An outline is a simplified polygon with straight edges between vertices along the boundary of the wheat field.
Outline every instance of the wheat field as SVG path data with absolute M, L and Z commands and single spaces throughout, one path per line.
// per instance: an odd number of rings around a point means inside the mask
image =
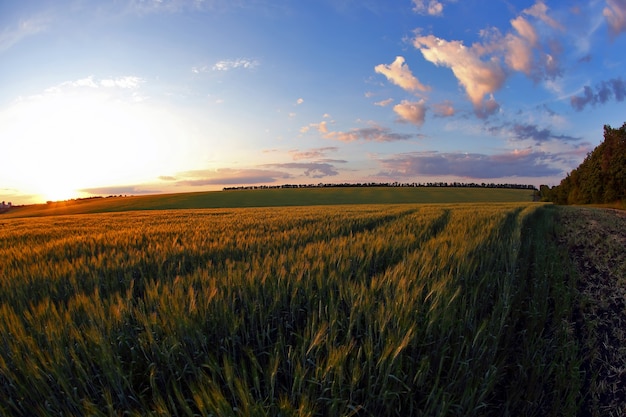
M 0 414 L 8 416 L 170 416 L 438 416 L 573 415 L 579 403 L 580 377 L 577 347 L 572 328 L 572 279 L 562 255 L 549 239 L 555 226 L 551 207 L 529 203 L 469 204 L 324 206 L 310 207 L 184 210 L 115 213 L 0 220 L 0 398 Z

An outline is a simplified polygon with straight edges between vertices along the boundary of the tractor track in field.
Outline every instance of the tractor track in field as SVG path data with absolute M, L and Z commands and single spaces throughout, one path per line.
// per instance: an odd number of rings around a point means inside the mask
M 562 234 L 559 238 L 561 244 L 567 248 L 571 260 L 577 270 L 579 278 L 578 285 L 580 300 L 575 316 L 575 323 L 583 357 L 582 369 L 585 373 L 585 379 L 582 406 L 578 416 L 626 416 L 626 212 L 617 210 L 574 207 L 564 207 L 559 211 Z

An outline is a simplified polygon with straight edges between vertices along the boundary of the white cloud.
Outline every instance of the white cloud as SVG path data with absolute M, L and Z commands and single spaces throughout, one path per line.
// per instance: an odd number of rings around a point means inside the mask
M 208 10 L 217 6 L 219 2 L 212 0 L 208 1 L 202 0 L 129 0 L 127 7 L 129 11 L 139 14 L 158 13 L 162 12 L 169 13 L 176 13 L 188 10 Z
M 140 86 L 145 80 L 140 77 L 134 76 L 125 76 L 114 78 L 110 78 L 98 80 L 94 76 L 90 75 L 90 76 L 76 80 L 64 82 L 45 90 L 46 93 L 57 93 L 73 89 L 80 89 L 82 88 L 97 89 L 101 87 L 112 89 L 113 88 L 134 90 L 140 87 Z
M 299 105 L 303 103 L 304 103 L 304 99 L 303 98 L 299 98 L 296 100 L 296 104 Z
M 405 90 L 413 92 L 417 91 L 424 92 L 430 90 L 430 87 L 423 85 L 412 73 L 405 61 L 404 57 L 400 56 L 397 56 L 393 63 L 389 65 L 382 64 L 375 66 L 375 72 L 384 75 L 387 79 Z
M 116 87 L 126 89 L 133 89 L 138 88 L 143 81 L 140 77 L 132 76 L 123 76 L 125 77 L 120 77 L 112 79 L 104 79 L 100 81 L 100 85 L 104 87 Z
M 209 67 L 205 65 L 201 66 L 195 66 L 191 68 L 191 71 L 196 74 L 204 73 L 209 71 Z
M 98 83 L 93 80 L 93 76 L 90 76 L 85 78 L 74 81 L 67 82 L 61 85 L 64 85 L 74 87 L 81 87 L 98 88 Z
M 204 64 L 192 67 L 191 70 L 193 73 L 198 74 L 207 73 L 213 71 L 228 71 L 236 69 L 253 69 L 259 66 L 261 64 L 258 60 L 250 58 L 239 58 L 237 59 L 227 59 L 218 61 L 212 65 L 208 65 Z
M 439 16 L 443 14 L 443 5 L 440 1 L 434 0 L 412 0 L 414 6 L 413 11 L 420 14 L 435 16 Z
M 217 71 L 228 71 L 234 69 L 252 69 L 256 68 L 259 64 L 258 60 L 253 59 L 243 58 L 232 60 L 223 60 L 219 61 L 212 66 L 212 70 Z

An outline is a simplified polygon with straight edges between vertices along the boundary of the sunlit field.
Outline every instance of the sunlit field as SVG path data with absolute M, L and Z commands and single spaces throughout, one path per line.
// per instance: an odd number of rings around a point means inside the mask
M 0 414 L 8 416 L 117 415 L 240 416 L 526 416 L 575 415 L 581 383 L 577 347 L 570 322 L 573 301 L 568 289 L 572 278 L 562 254 L 549 242 L 555 228 L 553 207 L 529 203 L 465 204 L 426 205 L 361 205 L 273 208 L 216 209 L 115 213 L 0 220 Z
M 236 190 L 131 196 L 125 197 L 111 197 L 52 202 L 48 204 L 31 205 L 15 208 L 4 214 L 0 218 L 94 213 L 145 210 L 219 208 L 296 206 L 352 204 L 382 204 L 455 203 L 529 202 L 533 201 L 533 190 L 526 189 L 449 187 L 319 187 L 321 188 Z

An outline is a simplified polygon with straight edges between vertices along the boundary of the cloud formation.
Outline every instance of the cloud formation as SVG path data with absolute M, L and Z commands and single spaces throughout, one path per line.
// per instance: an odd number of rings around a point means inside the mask
M 309 125 L 301 127 L 300 129 L 300 133 L 304 133 L 308 132 L 311 128 L 315 128 L 319 133 L 325 134 L 329 132 L 327 124 L 329 123 L 327 121 L 323 121 L 319 123 L 310 123 Z
M 596 85 L 595 89 L 589 86 L 585 86 L 583 89 L 583 94 L 578 96 L 574 96 L 570 98 L 570 103 L 573 108 L 578 111 L 581 111 L 588 105 L 604 104 L 612 98 L 619 102 L 622 102 L 626 96 L 626 82 L 620 77 L 603 81 Z
M 176 185 L 189 186 L 224 185 L 275 183 L 281 180 L 292 178 L 290 174 L 282 171 L 271 170 L 251 168 L 238 169 L 232 168 L 223 168 L 215 170 L 193 170 L 180 173 L 175 177 L 177 178 Z
M 488 115 L 492 113 L 493 106 L 487 106 L 484 97 L 500 88 L 504 83 L 506 76 L 497 59 L 493 58 L 483 61 L 479 52 L 474 48 L 467 48 L 462 41 L 449 41 L 430 35 L 425 36 L 419 36 L 414 39 L 414 46 L 419 49 L 426 60 L 438 66 L 444 66 L 450 68 L 459 82 L 464 88 L 478 115 Z
M 414 178 L 421 176 L 452 176 L 473 179 L 485 179 L 509 177 L 541 177 L 561 174 L 561 169 L 551 167 L 548 162 L 553 158 L 544 152 L 534 152 L 529 149 L 493 155 L 474 153 L 456 153 L 420 152 L 396 155 L 379 161 L 384 169 L 383 174 L 391 177 Z
M 212 70 L 217 71 L 228 71 L 234 69 L 252 69 L 258 66 L 259 62 L 254 59 L 242 58 L 232 60 L 222 60 L 217 62 L 213 65 Z
M 394 133 L 388 128 L 372 125 L 373 126 L 362 128 L 356 128 L 352 129 L 348 132 L 333 131 L 329 132 L 323 136 L 324 138 L 346 142 L 364 141 L 369 142 L 389 142 L 407 140 L 417 137 L 417 135 L 412 134 Z
M 212 185 L 218 185 L 222 186 L 237 185 L 269 184 L 291 180 L 296 177 L 292 171 L 297 170 L 301 171 L 301 175 L 312 178 L 320 178 L 340 175 L 333 164 L 348 162 L 341 160 L 322 160 L 314 162 L 294 162 L 265 164 L 257 167 L 236 169 L 232 168 L 224 168 L 213 170 L 195 170 L 178 173 L 175 177 L 169 176 L 159 177 L 164 181 L 172 182 L 174 186 L 185 186 L 198 187 Z M 320 148 L 320 154 L 336 148 L 332 147 Z
M 548 8 L 542 0 L 537 0 L 537 2 L 531 7 L 524 10 L 523 13 L 535 17 L 554 29 L 562 30 L 564 29 L 562 25 L 549 16 L 547 14 Z
M 149 194 L 153 194 L 161 192 L 160 190 L 143 189 L 141 185 L 126 185 L 124 186 L 113 186 L 103 187 L 87 188 L 79 190 L 78 191 L 93 195 L 103 196 L 116 195 L 128 195 Z
M 476 115 L 481 118 L 485 118 L 495 113 L 501 107 L 492 95 L 503 86 L 509 71 L 521 72 L 536 81 L 544 79 L 549 80 L 561 74 L 558 56 L 562 47 L 555 41 L 550 40 L 543 45 L 536 27 L 528 17 L 543 23 L 553 30 L 563 30 L 562 25 L 547 14 L 549 8 L 541 1 L 537 1 L 533 6 L 522 11 L 520 15 L 510 21 L 512 29 L 503 36 L 498 29 L 492 28 L 481 31 L 482 42 L 478 42 L 468 46 L 458 40 L 447 40 L 431 35 L 417 35 L 413 40 L 414 47 L 420 51 L 426 60 L 436 65 L 450 68 L 472 104 Z
M 99 84 L 104 87 L 116 87 L 126 89 L 134 89 L 139 87 L 144 80 L 139 77 L 133 76 L 126 76 L 122 77 L 106 79 L 102 79 Z
M 532 26 L 524 17 L 520 16 L 510 22 L 519 35 L 509 34 L 504 41 L 505 57 L 506 64 L 512 69 L 530 75 L 533 68 L 533 56 L 532 47 L 537 45 L 537 34 Z
M 425 102 L 423 99 L 417 102 L 411 102 L 404 100 L 399 104 L 395 105 L 393 108 L 394 111 L 399 117 L 398 121 L 405 123 L 410 123 L 420 127 L 423 125 L 425 119 L 426 109 Z
M 394 101 L 392 98 L 388 98 L 388 99 L 383 100 L 373 103 L 376 105 L 381 107 L 385 107 L 389 105 Z
M 412 0 L 414 6 L 413 9 L 414 12 L 425 15 L 438 16 L 443 15 L 443 5 L 440 1 L 436 0 Z
M 443 102 L 434 104 L 433 103 L 432 108 L 436 116 L 443 117 L 450 117 L 455 115 L 456 111 L 452 102 L 448 101 Z
M 96 89 L 101 87 L 106 88 L 112 88 L 127 89 L 131 90 L 139 88 L 140 86 L 145 80 L 139 77 L 133 76 L 123 76 L 115 78 L 110 78 L 98 80 L 93 76 L 90 76 L 76 80 L 67 81 L 44 90 L 48 93 L 57 93 L 68 89 L 69 88 L 91 88 Z
M 532 139 L 538 144 L 551 140 L 570 141 L 576 141 L 582 139 L 565 135 L 556 135 L 550 130 L 545 128 L 540 130 L 537 125 L 531 124 L 515 124 L 512 129 L 513 134 L 515 139 L 520 140 Z
M 318 159 L 326 156 L 330 152 L 335 152 L 340 149 L 337 147 L 324 147 L 320 148 L 311 149 L 306 151 L 293 150 L 289 152 L 292 156 L 293 160 L 312 159 Z
M 224 72 L 236 69 L 253 69 L 259 66 L 260 64 L 258 60 L 250 58 L 240 58 L 229 60 L 230 59 L 222 60 L 218 61 L 212 65 L 204 65 L 194 66 L 190 69 L 193 73 L 198 74 L 207 73 L 213 71 L 217 71 Z
M 397 56 L 393 63 L 388 65 L 381 64 L 374 67 L 375 72 L 384 75 L 389 81 L 407 91 L 414 92 L 425 92 L 430 90 L 430 87 L 423 85 L 412 73 L 405 61 L 404 57 L 400 56 Z
M 320 162 L 316 162 L 304 163 L 292 162 L 294 163 L 284 163 L 268 164 L 265 166 L 287 169 L 295 169 L 304 170 L 303 174 L 308 177 L 315 178 L 321 178 L 329 176 L 335 176 L 339 175 L 339 173 L 334 166 L 329 163 Z
M 606 0 L 606 6 L 603 10 L 603 15 L 606 19 L 607 23 L 609 27 L 609 31 L 613 37 L 617 36 L 626 30 L 626 0 Z

